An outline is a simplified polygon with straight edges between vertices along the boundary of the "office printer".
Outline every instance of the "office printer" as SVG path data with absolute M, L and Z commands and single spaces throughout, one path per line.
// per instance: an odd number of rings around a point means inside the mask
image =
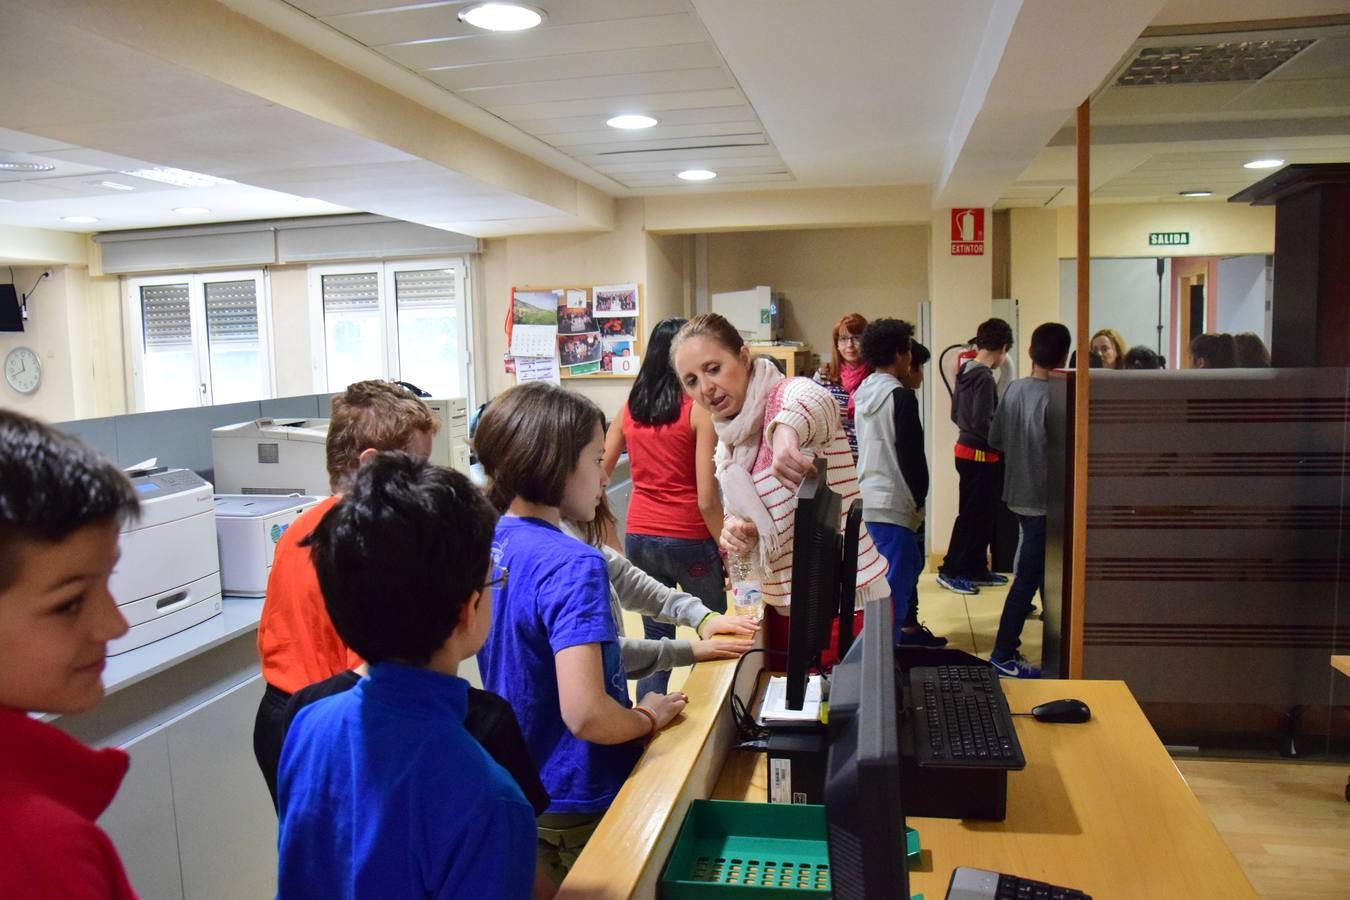
M 227 495 L 217 494 L 214 500 L 223 590 L 225 594 L 258 597 L 264 596 L 273 562 L 276 545 L 290 525 L 306 510 L 318 503 L 320 498 L 312 496 L 291 496 Z
M 109 643 L 109 656 L 129 651 L 196 625 L 223 611 L 211 484 L 190 470 L 178 469 L 131 478 L 142 505 L 139 518 L 123 527 L 120 537 L 121 555 L 109 582 L 109 590 L 130 627 L 127 634 Z
M 212 446 L 215 485 L 221 494 L 295 494 L 325 497 L 331 494 L 326 461 L 326 442 L 329 423 L 328 419 L 278 419 L 265 418 L 212 429 Z

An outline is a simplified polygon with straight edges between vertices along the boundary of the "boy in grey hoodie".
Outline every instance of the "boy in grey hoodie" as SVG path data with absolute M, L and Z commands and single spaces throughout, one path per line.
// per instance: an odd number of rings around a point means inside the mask
M 923 447 L 923 434 L 915 392 L 904 387 L 900 379 L 910 372 L 913 327 L 900 320 L 885 318 L 870 322 L 862 336 L 862 358 L 873 370 L 854 393 L 855 419 L 858 443 L 858 472 L 865 526 L 890 567 L 887 576 L 894 606 L 894 643 L 902 643 L 908 605 L 924 563 L 914 536 L 923 521 L 929 478 Z

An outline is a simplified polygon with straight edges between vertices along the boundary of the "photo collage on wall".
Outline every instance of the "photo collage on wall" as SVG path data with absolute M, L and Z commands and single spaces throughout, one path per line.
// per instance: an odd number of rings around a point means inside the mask
M 637 332 L 639 305 L 637 284 L 598 286 L 593 291 L 593 303 L 594 315 L 601 341 L 600 372 L 622 372 L 625 367 L 634 367 L 637 354 Z M 624 374 L 636 374 L 634 370 Z
M 561 376 L 604 375 L 635 375 L 638 367 L 639 286 L 633 283 L 585 288 L 535 289 L 513 289 L 511 315 L 507 325 L 510 346 L 506 363 L 507 371 L 516 373 L 518 383 L 536 380 L 558 381 Z

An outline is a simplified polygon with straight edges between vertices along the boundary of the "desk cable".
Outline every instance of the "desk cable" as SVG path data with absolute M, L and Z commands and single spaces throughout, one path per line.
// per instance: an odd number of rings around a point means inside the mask
M 748 707 L 737 695 L 736 690 L 742 665 L 749 656 L 756 653 L 767 653 L 763 648 L 754 648 L 743 654 L 737 662 L 733 674 L 733 679 L 728 701 L 737 736 L 736 749 L 755 750 L 767 750 L 768 729 L 755 722 L 749 711 Z

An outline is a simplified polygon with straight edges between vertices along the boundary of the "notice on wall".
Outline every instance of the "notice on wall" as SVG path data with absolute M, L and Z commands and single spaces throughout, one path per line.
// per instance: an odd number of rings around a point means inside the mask
M 951 255 L 955 256 L 960 255 L 979 256 L 984 254 L 985 228 L 984 218 L 985 210 L 980 208 L 951 209 Z
M 560 370 L 558 358 L 552 355 L 545 357 L 523 357 L 515 359 L 515 368 L 518 384 L 536 381 L 542 381 L 554 384 L 560 384 Z

